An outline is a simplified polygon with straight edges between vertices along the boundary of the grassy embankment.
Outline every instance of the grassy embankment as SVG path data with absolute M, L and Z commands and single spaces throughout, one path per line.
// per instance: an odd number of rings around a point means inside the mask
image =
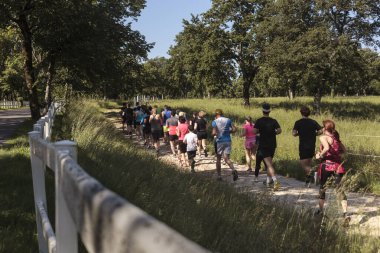
M 137 149 L 100 113 L 95 102 L 84 101 L 70 104 L 62 123 L 60 138 L 71 138 L 78 142 L 79 150 L 79 163 L 92 175 L 105 185 L 133 203 L 201 245 L 213 251 L 222 252 L 302 252 L 306 251 L 313 252 L 372 252 L 379 246 L 373 239 L 355 235 L 348 236 L 337 224 L 329 226 L 320 234 L 320 219 L 314 217 L 307 211 L 300 212 L 284 207 L 284 203 L 274 203 L 265 194 L 254 197 L 238 193 L 231 186 L 200 176 L 182 172 L 167 164 L 158 161 L 146 151 Z
M 342 140 L 346 146 L 349 154 L 345 155 L 345 166 L 351 175 L 349 185 L 350 188 L 356 190 L 368 190 L 380 194 L 380 157 L 373 157 L 352 155 L 352 154 L 371 155 L 380 156 L 380 97 L 367 97 L 363 98 L 324 98 L 322 104 L 322 114 L 319 116 L 310 116 L 321 124 L 324 119 L 333 119 L 340 134 Z M 161 107 L 166 104 L 187 112 L 203 110 L 208 113 L 207 118 L 212 122 L 215 109 L 219 108 L 223 110 L 226 116 L 231 118 L 239 128 L 243 125 L 245 116 L 250 115 L 254 120 L 262 116 L 261 105 L 264 101 L 269 102 L 272 106 L 272 111 L 270 116 L 277 119 L 283 131 L 277 138 L 278 147 L 275 156 L 276 169 L 279 173 L 303 180 L 305 175 L 299 166 L 298 159 L 298 138 L 293 137 L 291 134 L 295 121 L 301 118 L 299 110 L 302 105 L 308 105 L 311 109 L 312 103 L 312 98 L 297 98 L 291 101 L 286 98 L 257 98 L 252 100 L 252 104 L 250 108 L 241 106 L 241 100 L 235 99 L 197 99 L 175 100 L 167 100 L 156 102 L 152 102 L 152 106 L 156 104 Z M 233 135 L 233 150 L 231 155 L 234 161 L 243 164 L 245 160 L 243 140 L 238 134 Z M 314 161 L 315 167 L 318 163 Z M 211 131 L 210 125 L 208 130 Z
M 300 213 L 283 207 L 282 203 L 273 203 L 264 195 L 253 198 L 236 192 L 230 186 L 205 179 L 201 177 L 179 172 L 172 167 L 158 162 L 144 151 L 138 150 L 115 130 L 98 111 L 94 104 L 90 105 L 80 103 L 69 109 L 70 113 L 63 118 L 63 123 L 56 126 L 55 133 L 59 133 L 59 138 L 74 138 L 79 144 L 79 162 L 88 172 L 100 180 L 103 184 L 177 230 L 186 236 L 213 251 L 226 252 L 375 252 L 380 248 L 379 240 L 358 236 L 348 236 L 336 226 L 329 227 L 319 236 L 320 222 L 305 212 Z M 0 149 L 0 252 L 38 252 L 37 244 L 32 184 L 27 134 L 32 128 L 32 122 L 28 121 L 21 126 L 15 137 L 8 141 L 6 147 Z M 49 215 L 54 221 L 54 195 L 52 174 L 47 173 L 47 194 Z M 201 204 L 196 204 L 199 198 Z

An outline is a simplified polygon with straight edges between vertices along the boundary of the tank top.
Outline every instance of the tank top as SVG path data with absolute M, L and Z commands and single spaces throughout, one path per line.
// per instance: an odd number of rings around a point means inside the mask
M 245 135 L 246 139 L 252 139 L 256 137 L 256 135 L 253 130 L 254 130 L 254 124 L 251 125 L 250 123 L 246 123 L 243 127 L 244 130 L 245 128 Z
M 344 173 L 345 171 L 343 166 L 342 165 L 342 161 L 341 154 L 342 152 L 340 146 L 340 142 L 332 135 L 326 135 L 330 137 L 331 137 L 333 141 L 331 144 L 329 142 L 329 149 L 325 155 L 323 159 L 324 163 L 326 164 L 326 168 L 324 168 L 328 171 L 337 171 L 337 173 Z M 321 143 L 320 147 L 320 151 L 324 150 L 323 149 L 323 145 Z
M 160 120 L 155 118 L 156 117 L 153 117 L 150 122 L 151 126 L 151 130 L 154 131 L 161 131 L 161 122 Z
M 185 136 L 188 132 L 188 124 L 186 123 L 181 123 L 178 125 L 179 133 L 178 139 L 180 140 L 183 140 Z

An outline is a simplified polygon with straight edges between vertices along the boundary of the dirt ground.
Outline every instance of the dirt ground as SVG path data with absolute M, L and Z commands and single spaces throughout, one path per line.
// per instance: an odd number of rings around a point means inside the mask
M 265 172 L 261 171 L 258 182 L 254 182 L 254 174 L 246 171 L 248 167 L 234 163 L 235 167 L 239 173 L 239 179 L 233 182 L 232 178 L 231 171 L 226 164 L 222 164 L 222 175 L 223 181 L 232 184 L 238 191 L 253 194 L 261 194 L 269 191 L 271 197 L 277 201 L 280 201 L 296 208 L 310 208 L 316 210 L 318 206 L 318 196 L 319 186 L 312 184 L 310 188 L 305 187 L 305 183 L 292 178 L 276 175 L 281 185 L 280 189 L 276 191 L 269 190 L 263 183 L 266 178 Z M 348 199 L 348 214 L 351 219 L 349 225 L 351 231 L 358 232 L 371 235 L 371 236 L 380 237 L 380 196 L 351 192 L 346 194 Z M 197 155 L 195 167 L 195 172 L 203 176 L 211 177 L 216 179 L 215 157 L 212 154 L 207 157 Z M 178 159 L 171 154 L 170 145 L 161 142 L 159 159 L 175 165 L 181 170 L 190 170 L 190 168 L 181 167 Z M 330 194 L 330 200 L 328 195 L 333 191 L 328 189 L 325 208 L 328 210 L 329 201 L 332 208 L 329 210 L 337 210 L 341 211 L 337 204 L 333 207 L 332 203 L 336 203 L 334 200 L 334 194 Z M 140 139 L 139 141 L 133 133 L 131 141 L 139 148 L 148 150 L 150 152 L 154 153 L 155 149 L 148 149 Z M 122 131 L 120 120 L 115 118 L 109 118 L 119 130 Z M 342 215 L 334 211 L 337 216 Z

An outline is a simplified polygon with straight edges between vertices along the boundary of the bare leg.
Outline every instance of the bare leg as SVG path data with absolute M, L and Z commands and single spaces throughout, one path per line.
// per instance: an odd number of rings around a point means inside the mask
M 218 177 L 221 177 L 221 155 L 217 154 L 216 167 L 216 169 Z
M 175 146 L 175 141 L 170 141 L 170 145 L 171 149 L 173 155 L 176 155 Z
M 268 157 L 264 158 L 265 165 L 267 166 L 267 172 L 268 176 L 273 177 L 271 178 L 275 177 L 275 170 L 273 164 L 272 157 Z
M 251 165 L 251 159 L 252 161 L 251 156 L 251 150 L 246 148 L 245 151 L 246 160 L 248 168 L 248 170 L 252 170 Z

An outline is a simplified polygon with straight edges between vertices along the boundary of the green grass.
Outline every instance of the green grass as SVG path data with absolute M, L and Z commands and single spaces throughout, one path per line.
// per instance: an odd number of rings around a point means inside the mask
M 370 238 L 354 235 L 346 235 L 339 225 L 333 224 L 325 229 L 319 237 L 320 225 L 320 219 L 313 217 L 308 210 L 296 211 L 282 203 L 275 203 L 265 194 L 258 196 L 249 196 L 238 192 L 227 184 L 218 182 L 201 176 L 179 171 L 170 165 L 158 161 L 146 151 L 136 149 L 134 145 L 124 138 L 100 112 L 97 103 L 88 101 L 78 101 L 70 104 L 61 122 L 61 127 L 57 137 L 67 139 L 73 139 L 78 143 L 79 151 L 79 162 L 82 167 L 106 186 L 155 217 L 177 230 L 187 237 L 214 252 L 304 252 L 307 248 L 307 252 L 371 252 L 380 247 L 379 242 Z
M 38 252 L 35 215 L 32 179 L 30 163 L 29 147 L 27 133 L 32 130 L 33 125 L 32 120 L 27 120 L 18 127 L 16 134 L 11 139 L 6 142 L 6 146 L 0 149 L 0 242 L 0 252 Z M 47 173 L 47 187 L 50 214 L 54 211 L 51 205 L 55 205 L 52 199 L 54 193 L 53 188 L 53 178 L 51 174 Z
M 161 106 L 165 104 L 178 108 L 188 113 L 195 111 L 203 110 L 208 113 L 207 117 L 209 121 L 213 120 L 214 111 L 218 108 L 223 109 L 225 115 L 231 118 L 238 127 L 242 126 L 244 121 L 244 117 L 250 115 L 254 120 L 262 116 L 261 105 L 264 101 L 269 102 L 272 106 L 272 111 L 270 116 L 277 119 L 283 131 L 277 138 L 278 147 L 276 151 L 275 158 L 276 169 L 278 173 L 291 176 L 301 180 L 304 180 L 304 173 L 300 168 L 298 162 L 299 158 L 298 153 L 298 138 L 293 137 L 291 134 L 295 121 L 300 118 L 299 108 L 303 105 L 307 105 L 312 108 L 312 98 L 302 97 L 291 101 L 286 98 L 258 98 L 252 99 L 252 105 L 248 107 L 241 106 L 241 99 L 195 99 L 167 100 L 151 103 Z M 318 116 L 310 116 L 321 124 L 324 119 L 333 119 L 344 143 L 349 153 L 380 156 L 380 138 L 361 137 L 356 135 L 380 136 L 380 97 L 349 98 L 343 97 L 338 98 L 324 98 L 322 101 L 322 114 Z M 355 179 L 350 186 L 352 190 L 372 191 L 379 194 L 380 192 L 376 186 L 380 181 L 380 158 L 375 158 L 360 156 L 355 156 L 347 154 L 345 158 L 345 166 L 347 170 L 356 175 Z M 241 164 L 245 163 L 243 140 L 238 134 L 233 135 L 233 150 L 231 156 L 234 161 Z M 315 167 L 318 162 L 314 162 Z

